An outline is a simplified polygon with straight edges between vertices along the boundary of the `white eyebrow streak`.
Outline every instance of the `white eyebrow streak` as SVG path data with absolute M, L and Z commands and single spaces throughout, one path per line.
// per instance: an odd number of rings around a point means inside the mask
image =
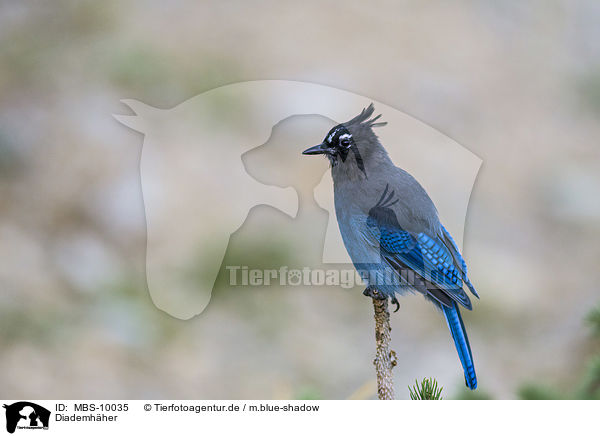
M 332 142 L 333 138 L 337 133 L 340 130 L 338 129 L 334 130 L 328 137 L 327 140 L 330 144 Z
M 332 132 L 331 133 L 327 138 L 327 140 L 330 144 L 337 133 L 341 130 L 342 130 L 341 126 L 340 128 L 339 126 L 337 129 Z M 345 135 L 341 135 L 339 139 L 346 138 L 350 138 L 353 136 L 349 134 L 343 134 Z

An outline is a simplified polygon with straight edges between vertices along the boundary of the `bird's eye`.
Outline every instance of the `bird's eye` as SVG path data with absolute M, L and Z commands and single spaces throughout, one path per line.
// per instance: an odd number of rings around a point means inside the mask
M 344 139 L 341 141 L 341 145 L 347 147 L 350 145 L 350 141 L 348 139 Z

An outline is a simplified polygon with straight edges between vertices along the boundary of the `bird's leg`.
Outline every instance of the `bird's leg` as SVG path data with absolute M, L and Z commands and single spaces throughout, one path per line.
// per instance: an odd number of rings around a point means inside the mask
M 374 287 L 370 286 L 369 286 L 363 291 L 363 295 L 364 295 L 371 298 L 379 300 L 386 300 L 387 298 L 384 294 L 379 291 Z
M 392 304 L 395 304 L 396 306 L 396 310 L 395 308 L 394 313 L 398 311 L 400 307 L 399 303 L 395 295 L 393 295 L 390 300 Z

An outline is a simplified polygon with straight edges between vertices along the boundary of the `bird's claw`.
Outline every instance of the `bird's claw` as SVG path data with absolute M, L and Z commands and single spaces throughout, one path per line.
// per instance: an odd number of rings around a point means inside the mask
M 369 286 L 363 291 L 363 295 L 364 295 L 371 298 L 379 300 L 385 300 L 387 297 L 382 293 L 373 287 Z
M 379 300 L 383 300 L 387 299 L 387 296 L 386 296 L 375 288 L 370 286 L 363 291 L 363 295 L 364 295 L 371 298 Z M 394 296 L 390 297 L 390 303 L 397 305 L 394 311 L 394 313 L 398 311 L 400 307 L 400 305 L 396 297 Z
M 392 296 L 390 300 L 392 304 L 395 304 L 396 306 L 396 310 L 395 308 L 394 313 L 398 311 L 400 307 L 400 305 L 396 297 L 394 296 Z

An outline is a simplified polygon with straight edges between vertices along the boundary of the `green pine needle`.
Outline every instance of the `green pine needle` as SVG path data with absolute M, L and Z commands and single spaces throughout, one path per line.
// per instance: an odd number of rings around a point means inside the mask
M 590 312 L 586 318 L 587 323 L 589 324 L 592 329 L 592 332 L 595 336 L 600 337 L 600 306 L 599 306 Z
M 433 378 L 424 378 L 420 384 L 416 379 L 414 387 L 408 386 L 409 390 L 410 396 L 412 400 L 440 400 L 442 399 L 441 395 L 443 387 L 438 387 L 437 381 Z

